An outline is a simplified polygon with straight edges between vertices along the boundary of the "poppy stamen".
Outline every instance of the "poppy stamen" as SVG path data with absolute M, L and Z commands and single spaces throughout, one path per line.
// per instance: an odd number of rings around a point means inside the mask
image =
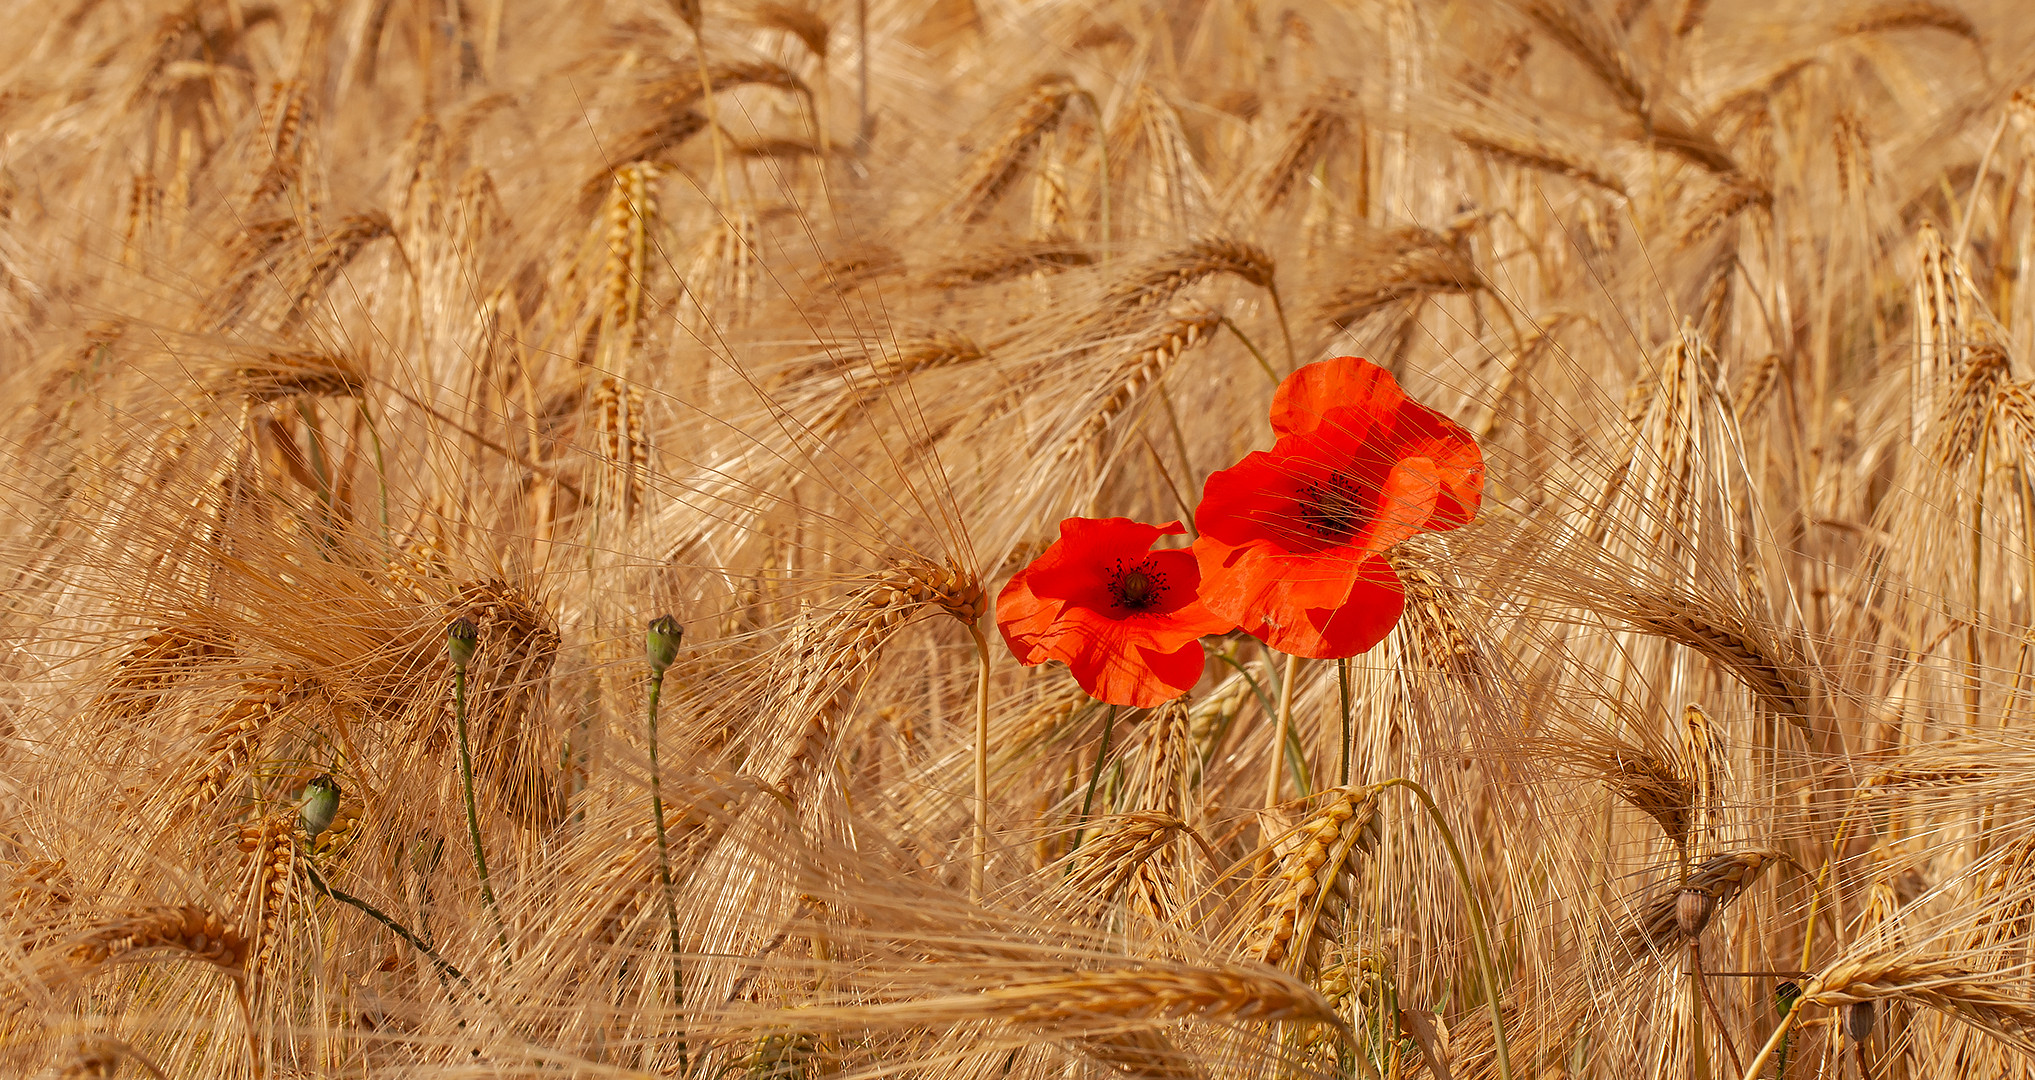
M 1148 561 L 1126 569 L 1120 562 L 1108 588 L 1117 606 L 1132 611 L 1144 611 L 1156 606 L 1163 594 L 1165 575 L 1154 568 L 1153 564 Z
M 1302 524 L 1316 535 L 1326 539 L 1348 539 L 1371 514 L 1371 507 L 1356 478 L 1337 469 L 1320 483 L 1311 483 L 1304 486 L 1301 495 L 1299 517 Z

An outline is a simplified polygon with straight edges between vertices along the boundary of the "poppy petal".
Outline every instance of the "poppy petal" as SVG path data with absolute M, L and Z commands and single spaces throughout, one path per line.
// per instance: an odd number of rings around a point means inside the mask
M 1274 431 L 1279 436 L 1312 433 L 1333 410 L 1348 409 L 1355 411 L 1350 419 L 1389 416 L 1408 400 L 1392 375 L 1383 368 L 1364 359 L 1348 355 L 1303 366 L 1283 380 L 1274 395 L 1269 418 Z M 1350 433 L 1362 439 L 1369 423 Z
M 1160 536 L 1184 533 L 1184 527 L 1177 521 L 1155 526 L 1120 517 L 1103 519 L 1069 518 L 1061 521 L 1061 538 L 1028 568 L 1032 588 L 1041 595 L 1059 597 L 1073 603 L 1098 610 L 1111 608 L 1114 598 L 1110 592 L 1116 560 L 1144 554 Z M 1102 552 L 1110 553 L 1106 559 L 1095 556 Z
M 997 624 L 1013 654 L 1026 665 L 1063 660 L 1088 694 L 1111 704 L 1147 707 L 1181 696 L 1198 681 L 1204 662 L 1199 637 L 1232 629 L 1235 622 L 1214 613 L 1198 600 L 1200 572 L 1197 554 L 1184 550 L 1149 550 L 1158 536 L 1185 531 L 1177 521 L 1158 527 L 1123 519 L 1069 519 L 1061 523 L 1061 538 L 999 591 Z
M 1148 634 L 1140 634 L 1124 624 L 1071 608 L 1057 645 L 1076 680 L 1090 696 L 1109 703 L 1142 708 L 1158 704 L 1184 694 L 1199 678 L 1203 662 L 1198 636 L 1169 650 L 1157 647 Z
M 1267 617 L 1257 629 L 1246 628 L 1273 648 L 1294 655 L 1318 659 L 1344 658 L 1370 651 L 1389 634 L 1403 614 L 1406 592 L 1386 560 L 1375 556 L 1365 562 L 1348 597 L 1335 608 L 1287 608 L 1265 612 Z

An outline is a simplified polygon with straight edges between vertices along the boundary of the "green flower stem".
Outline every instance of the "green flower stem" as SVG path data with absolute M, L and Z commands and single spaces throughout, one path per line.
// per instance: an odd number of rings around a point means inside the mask
M 1350 785 L 1350 762 L 1352 738 L 1352 700 L 1348 658 L 1337 660 L 1341 714 L 1341 758 L 1339 783 L 1343 786 Z
M 1427 789 L 1410 778 L 1393 778 L 1378 785 L 1378 790 L 1393 787 L 1404 787 L 1416 796 L 1432 821 L 1441 833 L 1472 916 L 1473 937 L 1481 976 L 1485 988 L 1493 1029 L 1493 1040 L 1498 1080 L 1512 1080 L 1508 1043 L 1503 1017 L 1496 967 L 1492 957 L 1489 931 L 1481 897 L 1470 875 L 1456 838 Z
M 327 883 L 314 866 L 306 863 L 304 867 L 309 881 L 315 890 L 335 900 L 355 908 L 386 927 L 433 963 L 442 977 L 448 976 L 472 990 L 471 981 L 456 967 L 446 960 L 418 936 L 368 902 Z
M 659 876 L 667 919 L 672 968 L 671 981 L 674 1007 L 682 1011 L 684 1004 L 682 979 L 680 930 L 670 869 L 667 833 L 660 791 L 657 728 L 658 709 L 664 677 L 663 671 L 653 673 L 648 699 L 647 729 L 653 816 L 658 848 Z M 681 1029 L 677 1042 L 680 1074 L 689 1068 L 685 1035 Z
M 483 899 L 497 925 L 500 946 L 506 956 L 509 950 L 506 928 L 491 887 L 489 872 L 486 864 L 476 808 L 473 784 L 473 771 L 468 731 L 466 700 L 466 674 L 464 670 L 455 670 L 455 709 L 462 784 L 469 835 Z
M 1070 850 L 1070 855 L 1079 849 L 1090 813 L 1093 800 L 1109 747 L 1114 723 L 1118 713 L 1118 706 L 1112 704 L 1106 717 L 1100 744 L 1082 806 L 1080 818 L 1081 824 L 1075 834 Z
M 1781 1050 L 1783 1063 L 1785 1063 L 1785 1049 L 1791 1029 L 1804 1010 L 1804 1002 L 1797 1000 L 1784 1018 L 1771 1034 L 1759 1053 L 1755 1056 L 1745 1073 L 1743 1080 L 1757 1080 L 1762 1069 L 1769 1057 L 1773 1056 L 1777 1048 Z

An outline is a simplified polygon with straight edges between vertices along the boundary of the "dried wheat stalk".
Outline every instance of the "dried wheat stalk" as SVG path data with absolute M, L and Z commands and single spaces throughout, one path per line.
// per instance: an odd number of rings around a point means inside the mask
M 1581 154 L 1543 139 L 1525 137 L 1497 131 L 1459 128 L 1452 134 L 1466 147 L 1516 167 L 1561 175 L 1593 185 L 1621 196 L 1628 195 L 1624 184 L 1607 169 L 1590 162 Z
M 69 951 L 72 962 L 91 969 L 123 961 L 150 950 L 168 949 L 236 975 L 243 971 L 249 955 L 249 943 L 233 923 L 202 907 L 183 905 L 141 908 L 134 913 L 100 921 Z
M 1112 388 L 1086 417 L 1078 431 L 1060 450 L 1063 458 L 1077 452 L 1110 427 L 1148 387 L 1159 381 L 1185 351 L 1206 340 L 1222 322 L 1222 313 L 1204 305 L 1194 305 L 1177 311 L 1136 350 L 1128 361 L 1120 365 L 1107 383 Z
M 1673 641 L 1702 654 L 1736 677 L 1763 705 L 1799 726 L 1807 726 L 1814 681 L 1806 661 L 1791 642 L 1732 612 L 1701 604 L 1691 597 L 1651 592 L 1634 592 L 1621 597 L 1610 613 L 1638 630 Z
M 1853 35 L 1915 29 L 1934 29 L 1965 39 L 1975 46 L 1983 45 L 1975 25 L 1967 14 L 1948 5 L 1924 0 L 1894 0 L 1890 2 L 1872 5 L 1839 22 L 1836 31 L 1842 35 Z

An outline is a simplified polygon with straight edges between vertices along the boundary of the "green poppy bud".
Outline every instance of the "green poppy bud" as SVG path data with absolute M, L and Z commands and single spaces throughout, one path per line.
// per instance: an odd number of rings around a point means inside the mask
M 447 633 L 447 648 L 448 654 L 456 670 L 462 672 L 466 671 L 475 651 L 477 643 L 477 627 L 469 618 L 461 617 L 449 625 Z
M 646 638 L 646 657 L 653 673 L 660 675 L 672 664 L 682 643 L 683 629 L 672 616 L 666 614 L 651 621 Z
M 1779 983 L 1776 987 L 1774 993 L 1776 1011 L 1779 1016 L 1785 1018 L 1801 996 L 1801 987 L 1791 979 Z
M 306 786 L 300 812 L 302 825 L 308 836 L 314 839 L 330 827 L 336 816 L 341 796 L 341 788 L 330 775 L 322 775 L 311 780 Z

